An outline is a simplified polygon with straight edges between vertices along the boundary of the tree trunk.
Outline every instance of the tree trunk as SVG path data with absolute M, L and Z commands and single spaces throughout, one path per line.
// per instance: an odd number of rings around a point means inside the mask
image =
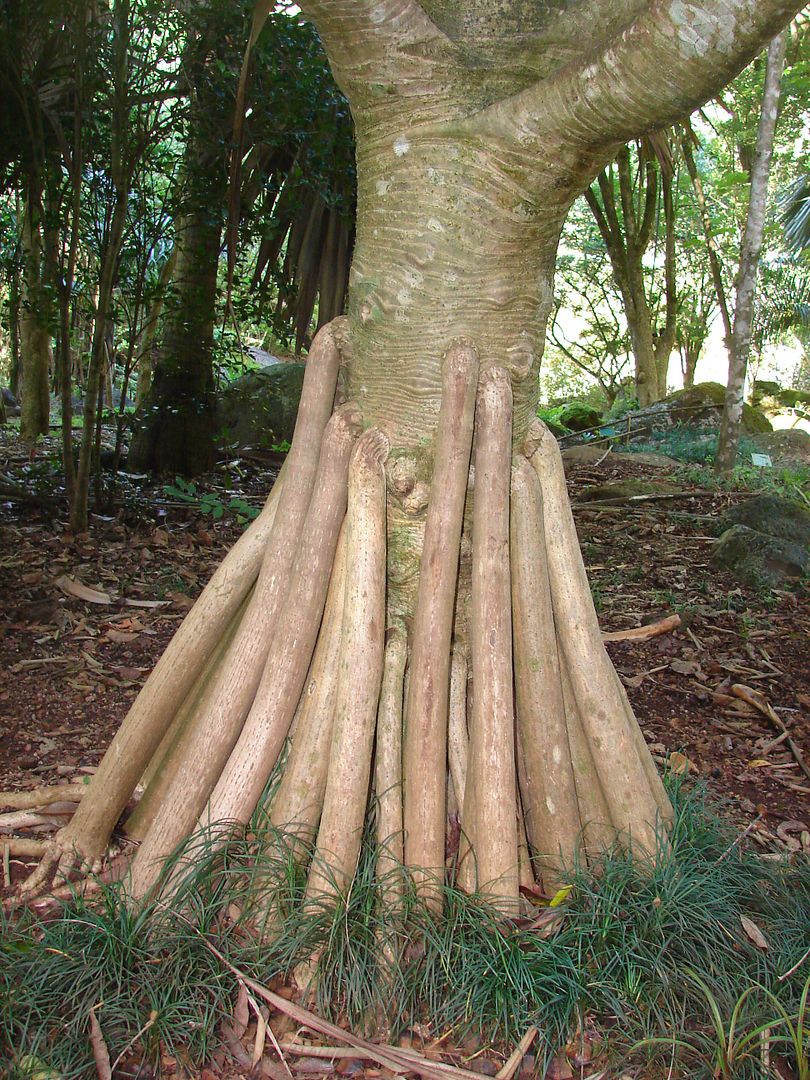
M 50 408 L 49 377 L 51 353 L 50 306 L 44 279 L 41 188 L 29 183 L 23 205 L 22 242 L 23 265 L 20 325 L 20 351 L 21 433 L 23 438 L 33 440 L 48 433 Z
M 215 459 L 214 432 L 214 383 L 213 360 L 217 273 L 226 208 L 228 165 L 227 130 L 232 121 L 232 101 L 219 71 L 232 56 L 233 43 L 232 28 L 224 29 L 223 10 L 214 6 L 190 34 L 183 65 L 194 91 L 189 117 L 189 135 L 185 150 L 175 234 L 176 261 L 171 285 L 166 296 L 163 335 L 147 394 L 140 393 L 140 420 L 128 454 L 130 465 L 139 470 L 196 475 L 211 468 Z
M 177 258 L 177 245 L 174 244 L 170 254 L 161 269 L 157 289 L 151 304 L 146 322 L 137 344 L 138 352 L 136 363 L 138 375 L 135 403 L 137 409 L 141 409 L 146 403 L 151 386 L 154 365 L 153 354 L 155 339 L 166 299 L 167 291 L 174 274 Z
M 172 283 L 165 301 L 166 315 L 164 334 L 147 393 L 139 396 L 141 401 L 140 422 L 130 448 L 129 465 L 137 471 L 172 472 L 192 476 L 211 468 L 214 461 L 213 427 L 214 423 L 213 334 L 216 309 L 216 283 L 222 231 L 221 211 L 204 205 L 188 210 L 177 228 L 175 247 L 177 254 Z M 224 167 L 206 190 L 206 196 L 224 196 L 225 177 Z
M 740 437 L 746 374 L 750 351 L 758 269 L 764 229 L 771 159 L 778 113 L 787 38 L 785 31 L 771 42 L 768 50 L 765 81 L 755 155 L 752 169 L 748 211 L 740 254 L 740 263 L 736 285 L 736 300 L 733 328 L 729 351 L 729 374 L 714 466 L 716 473 L 729 473 L 735 466 Z
M 542 82 L 539 101 L 522 94 L 527 69 L 468 67 L 417 3 L 315 0 L 309 4 L 357 119 L 358 227 L 347 316 L 321 329 L 309 355 L 295 435 L 282 476 L 263 513 L 223 562 L 137 698 L 68 827 L 63 830 L 31 887 L 42 882 L 56 861 L 63 868 L 100 859 L 112 829 L 142 774 L 146 793 L 125 828 L 139 843 L 128 878 L 134 899 L 153 895 L 170 855 L 198 826 L 213 826 L 215 837 L 247 822 L 267 789 L 271 823 L 291 835 L 296 860 L 310 864 L 306 899 L 326 903 L 351 886 L 370 809 L 379 805 L 378 837 L 394 842 L 377 856 L 381 898 L 395 906 L 397 892 L 385 870 L 400 853 L 426 899 L 438 911 L 448 874 L 514 916 L 522 884 L 559 882 L 576 857 L 595 858 L 617 840 L 641 855 L 665 855 L 660 835 L 672 814 L 667 795 L 602 640 L 574 527 L 557 442 L 536 419 L 538 380 L 557 244 L 565 215 L 575 196 L 626 139 L 628 95 L 610 81 L 623 69 L 621 47 L 611 49 L 605 107 L 592 116 L 593 67 L 571 98 L 557 99 L 554 79 Z M 667 87 L 700 85 L 687 39 Z M 555 144 L 543 128 L 563 102 L 577 102 Z M 270 861 L 263 868 L 270 925 L 278 916 Z M 465 842 L 448 871 L 445 838 L 458 826 Z M 648 126 L 673 107 L 670 100 L 644 112 Z M 615 88 L 617 118 L 603 144 Z M 502 102 L 504 78 L 516 93 Z M 346 374 L 335 405 L 340 367 Z

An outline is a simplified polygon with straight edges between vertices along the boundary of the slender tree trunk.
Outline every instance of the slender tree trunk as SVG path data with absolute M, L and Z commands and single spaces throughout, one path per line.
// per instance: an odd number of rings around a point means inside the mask
M 45 284 L 43 248 L 41 188 L 30 182 L 23 205 L 22 243 L 23 263 L 20 330 L 21 437 L 31 440 L 48 433 L 50 405 L 49 374 L 51 350 L 50 307 Z
M 734 468 L 740 436 L 746 373 L 750 353 L 758 268 L 764 228 L 771 160 L 777 119 L 788 32 L 782 32 L 769 46 L 761 111 L 754 162 L 752 170 L 748 211 L 740 255 L 733 329 L 729 354 L 729 375 L 714 466 L 717 473 L 728 473 Z
M 134 469 L 195 475 L 210 468 L 214 461 L 213 425 L 214 420 L 213 337 L 216 309 L 216 285 L 221 243 L 222 211 L 225 189 L 224 162 L 216 162 L 209 184 L 205 186 L 206 203 L 193 208 L 188 207 L 176 230 L 174 274 L 165 302 L 166 309 L 163 339 L 153 368 L 148 393 L 141 396 L 140 424 L 131 444 L 129 461 Z M 213 197 L 218 206 L 208 204 Z
M 701 220 L 715 293 L 723 324 L 725 341 L 727 349 L 731 350 L 732 330 L 731 317 L 727 300 L 721 261 L 706 200 L 701 178 L 697 168 L 692 150 L 692 142 L 695 138 L 690 125 L 686 124 L 681 144 L 687 169 L 693 188 Z
M 141 409 L 148 399 L 148 394 L 151 387 L 153 370 L 153 350 L 169 286 L 174 274 L 177 258 L 177 247 L 175 243 L 161 270 L 157 290 L 150 307 L 147 320 L 137 345 L 138 353 L 136 362 L 138 378 L 135 402 L 137 409 Z

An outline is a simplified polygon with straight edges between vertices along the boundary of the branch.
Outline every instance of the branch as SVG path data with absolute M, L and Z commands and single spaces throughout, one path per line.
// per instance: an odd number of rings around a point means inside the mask
M 609 154 L 615 146 L 649 131 L 666 126 L 697 108 L 733 78 L 765 43 L 775 36 L 803 6 L 798 0 L 652 0 L 632 25 L 614 36 L 598 56 L 585 56 L 579 64 L 565 66 L 552 76 L 485 110 L 478 119 L 485 131 L 507 132 L 525 149 L 537 145 L 549 156 L 553 147 L 578 153 L 576 181 L 587 182 L 598 156 L 587 159 L 587 151 L 601 150 Z
M 397 95 L 410 96 L 409 89 L 430 82 L 434 63 L 448 58 L 455 50 L 446 37 L 431 20 L 416 0 L 302 0 L 300 5 L 305 18 L 314 24 L 327 52 L 336 81 L 351 102 L 355 100 L 354 87 L 367 85 L 373 81 L 382 81 L 397 88 Z

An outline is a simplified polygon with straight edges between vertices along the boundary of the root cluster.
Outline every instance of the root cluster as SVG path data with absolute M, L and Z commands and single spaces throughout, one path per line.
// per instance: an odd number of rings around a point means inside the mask
M 310 353 L 295 437 L 285 466 L 262 513 L 223 561 L 142 689 L 68 825 L 58 833 L 27 887 L 33 891 L 78 866 L 97 867 L 122 812 L 137 790 L 143 794 L 122 828 L 137 845 L 129 867 L 129 887 L 134 900 L 153 894 L 167 859 L 200 826 L 247 823 L 262 798 L 274 828 L 301 838 L 300 859 L 313 850 L 306 896 L 326 897 L 347 887 L 355 873 L 370 803 L 374 803 L 382 900 L 397 903 L 392 868 L 404 863 L 436 906 L 446 874 L 514 914 L 522 886 L 554 886 L 573 859 L 599 852 L 618 839 L 654 853 L 658 829 L 672 811 L 618 677 L 604 649 L 573 524 L 557 443 L 539 421 L 522 446 L 513 444 L 510 378 L 497 366 L 481 372 L 472 346 L 456 342 L 445 356 L 443 396 L 432 453 L 434 467 L 424 519 L 418 589 L 411 613 L 392 612 L 387 537 L 396 486 L 386 474 L 388 439 L 379 429 L 366 429 L 356 406 L 334 404 L 340 356 L 332 326 L 321 331 Z M 279 780 L 266 796 L 271 773 Z

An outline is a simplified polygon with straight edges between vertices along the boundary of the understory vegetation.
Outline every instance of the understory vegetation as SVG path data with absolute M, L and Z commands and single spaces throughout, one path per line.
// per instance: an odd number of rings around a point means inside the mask
M 807 927 L 810 923 L 810 867 L 804 858 L 793 862 L 749 851 L 703 789 L 671 776 L 667 783 L 676 810 L 667 853 L 653 866 L 615 849 L 593 867 L 572 866 L 556 906 L 533 907 L 533 916 L 508 921 L 480 898 L 446 886 L 442 917 L 429 913 L 403 871 L 390 884 L 401 891 L 401 904 L 381 906 L 370 828 L 356 879 L 335 904 L 303 901 L 306 878 L 288 843 L 269 861 L 255 855 L 267 840 L 267 822 L 258 816 L 223 848 L 203 833 L 192 838 L 175 860 L 192 865 L 170 904 L 158 899 L 136 909 L 122 901 L 120 886 L 110 883 L 43 916 L 29 910 L 6 918 L 0 950 L 0 1034 L 12 1077 L 56 1075 L 77 1078 L 93 1072 L 88 1020 L 93 1009 L 114 1060 L 139 1041 L 147 1057 L 163 1050 L 192 1066 L 206 1060 L 222 1037 L 220 1022 L 232 1015 L 240 981 L 232 968 L 264 984 L 276 985 L 314 954 L 319 954 L 316 1010 L 359 1031 L 386 1016 L 392 1041 L 411 1028 L 456 1046 L 468 1035 L 507 1051 L 531 1024 L 539 1027 L 538 1058 L 547 1063 L 558 1049 L 572 1043 L 583 1061 L 657 1063 L 684 1069 L 668 1075 L 746 1077 L 770 1075 L 764 1062 L 785 1059 L 801 1079 L 808 1076 L 807 1013 Z M 251 901 L 268 878 L 278 891 L 278 910 L 292 913 L 262 940 L 253 921 Z

